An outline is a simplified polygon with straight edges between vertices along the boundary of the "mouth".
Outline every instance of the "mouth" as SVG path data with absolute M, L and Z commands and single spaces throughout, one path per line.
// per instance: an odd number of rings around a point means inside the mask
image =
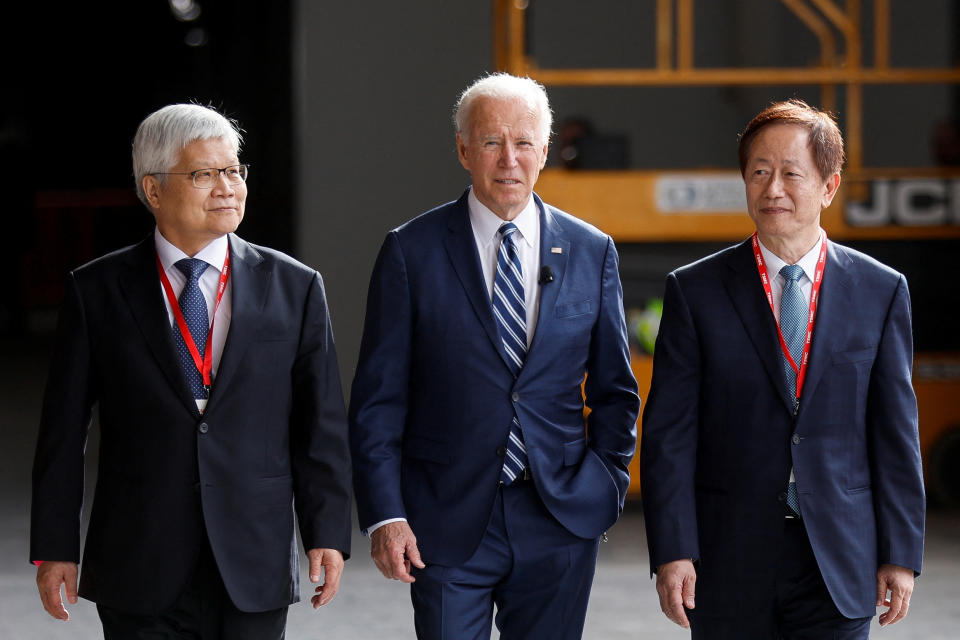
M 789 213 L 788 209 L 780 207 L 766 207 L 760 209 L 760 213 L 768 215 L 783 215 Z
M 497 179 L 494 181 L 498 184 L 509 185 L 517 185 L 522 183 L 519 180 L 513 179 Z

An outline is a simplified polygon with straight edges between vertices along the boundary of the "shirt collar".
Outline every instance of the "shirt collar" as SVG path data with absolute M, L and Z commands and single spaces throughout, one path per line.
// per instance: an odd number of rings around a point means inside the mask
M 823 238 L 823 234 L 821 229 L 821 235 L 817 242 L 796 264 L 802 268 L 804 274 L 811 283 L 813 281 Z M 782 278 L 779 272 L 787 263 L 765 246 L 762 241 L 758 238 L 760 249 L 769 274 Z
M 222 270 L 229 245 L 228 236 L 225 234 L 212 241 L 193 257 L 205 261 L 218 271 Z M 165 271 L 169 271 L 175 263 L 182 259 L 191 257 L 171 243 L 160 233 L 159 229 L 155 228 L 154 238 L 156 250 Z
M 472 188 L 468 195 L 468 206 L 471 223 L 475 233 L 483 242 L 484 248 L 494 242 L 499 242 L 498 230 L 505 221 L 478 200 Z M 511 221 L 516 225 L 523 240 L 528 247 L 534 247 L 534 240 L 537 234 L 538 222 L 537 206 L 532 194 L 527 204 L 518 216 Z

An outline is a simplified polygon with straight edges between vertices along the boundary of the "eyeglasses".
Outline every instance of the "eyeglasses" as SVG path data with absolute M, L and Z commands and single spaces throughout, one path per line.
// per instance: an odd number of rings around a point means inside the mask
M 225 176 L 227 183 L 235 185 L 245 182 L 247 178 L 249 166 L 248 164 L 240 164 L 222 168 L 208 168 L 200 169 L 190 172 L 154 172 L 149 175 L 187 175 L 191 176 L 194 187 L 202 189 L 211 188 L 218 182 L 221 173 Z

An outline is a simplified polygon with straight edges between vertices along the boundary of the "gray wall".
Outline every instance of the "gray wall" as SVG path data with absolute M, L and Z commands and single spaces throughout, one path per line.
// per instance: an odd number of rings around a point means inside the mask
M 301 2 L 295 12 L 295 27 L 299 32 L 297 71 L 300 95 L 295 99 L 300 134 L 297 166 L 300 171 L 296 245 L 297 257 L 322 271 L 332 312 L 345 389 L 349 389 L 358 352 L 369 277 L 378 249 L 387 231 L 419 213 L 459 196 L 470 178 L 457 161 L 451 115 L 456 96 L 470 81 L 492 69 L 491 5 L 486 1 L 464 2 L 425 0 L 414 2 Z
M 470 180 L 457 161 L 450 115 L 455 97 L 471 80 L 492 69 L 492 6 L 488 0 L 446 0 L 342 2 L 298 1 L 294 7 L 295 130 L 298 183 L 295 250 L 299 258 L 323 272 L 333 316 L 345 386 L 349 388 L 359 348 L 368 279 L 385 232 L 419 213 L 458 196 Z M 557 122 L 570 115 L 587 115 L 602 132 L 625 133 L 630 139 L 633 165 L 644 168 L 736 167 L 736 135 L 753 114 L 772 100 L 796 96 L 819 103 L 818 87 L 708 88 L 671 89 L 549 88 Z M 653 66 L 653 2 L 617 0 L 542 0 L 532 3 L 531 47 L 542 66 Z M 696 3 L 697 66 L 804 65 L 817 58 L 816 42 L 780 4 L 771 0 L 702 0 Z M 879 166 L 922 166 L 930 163 L 930 130 L 938 120 L 950 115 L 952 88 L 941 86 L 909 86 L 901 88 L 869 87 L 865 90 L 865 151 L 867 164 Z M 953 61 L 956 0 L 924 0 L 922 13 L 908 0 L 892 3 L 892 64 L 907 66 L 949 66 Z M 864 3 L 865 63 L 872 57 L 870 3 Z

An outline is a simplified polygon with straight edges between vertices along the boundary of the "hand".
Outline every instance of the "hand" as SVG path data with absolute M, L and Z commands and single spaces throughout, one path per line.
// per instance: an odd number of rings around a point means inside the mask
M 416 538 L 406 521 L 399 521 L 389 523 L 378 528 L 371 534 L 371 555 L 377 567 L 386 578 L 399 580 L 406 583 L 411 583 L 415 581 L 410 572 L 411 565 L 423 569 L 426 565 L 422 562 L 416 542 Z
M 71 604 L 76 604 L 78 600 L 77 596 L 78 564 L 71 562 L 46 561 L 39 565 L 37 571 L 37 584 L 40 596 L 45 610 L 53 617 L 60 620 L 69 620 L 69 614 L 64 607 L 61 596 L 61 585 L 63 585 L 67 600 Z
M 883 564 L 877 571 L 877 598 L 876 607 L 885 606 L 889 608 L 879 616 L 879 622 L 881 626 L 895 623 L 905 618 L 908 612 L 909 604 L 914 586 L 914 572 L 906 568 L 890 564 Z M 886 598 L 888 591 L 890 592 L 890 599 Z
M 663 564 L 658 567 L 657 574 L 656 588 L 659 595 L 661 610 L 673 622 L 685 628 L 690 626 L 684 608 L 695 609 L 695 591 L 696 573 L 692 560 L 684 559 Z
M 320 582 L 322 572 L 324 582 L 315 588 L 315 595 L 310 599 L 315 610 L 331 601 L 337 592 L 344 565 L 344 561 L 342 553 L 336 549 L 317 548 L 306 551 L 310 563 L 309 574 L 311 582 L 316 584 Z

